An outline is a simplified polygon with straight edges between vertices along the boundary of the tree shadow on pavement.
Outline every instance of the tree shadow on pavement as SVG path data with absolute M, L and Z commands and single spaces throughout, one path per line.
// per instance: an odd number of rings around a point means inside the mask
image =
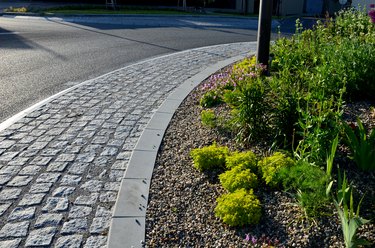
M 0 26 L 0 49 L 31 49 L 32 47 L 20 36 L 16 33 L 2 28 Z

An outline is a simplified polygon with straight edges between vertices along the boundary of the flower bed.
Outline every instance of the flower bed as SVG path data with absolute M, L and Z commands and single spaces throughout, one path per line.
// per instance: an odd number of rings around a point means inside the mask
M 152 182 L 147 218 L 147 245 L 151 247 L 171 246 L 240 247 L 244 246 L 265 247 L 270 246 L 303 247 L 353 247 L 362 238 L 374 243 L 373 225 L 365 220 L 374 218 L 374 176 L 375 136 L 366 131 L 374 128 L 373 104 L 375 92 L 375 28 L 366 13 L 349 10 L 341 13 L 334 20 L 318 23 L 314 29 L 303 31 L 298 21 L 296 35 L 289 39 L 283 38 L 277 40 L 272 48 L 273 58 L 269 71 L 271 76 L 264 76 L 264 67 L 256 64 L 254 58 L 249 58 L 223 71 L 210 79 L 189 96 L 177 112 L 163 140 Z M 346 227 L 351 228 L 352 232 L 340 231 Z M 238 151 L 253 152 L 253 156 Z M 217 166 L 211 161 L 221 161 Z M 355 228 L 351 222 L 359 224 Z M 354 121 L 358 116 L 361 121 Z M 357 206 L 361 206 L 357 213 Z

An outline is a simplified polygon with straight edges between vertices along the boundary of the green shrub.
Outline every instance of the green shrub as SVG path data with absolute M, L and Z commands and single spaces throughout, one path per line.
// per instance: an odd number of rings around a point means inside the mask
M 371 133 L 368 136 L 366 130 L 363 125 L 359 118 L 357 120 L 358 129 L 357 127 L 357 133 L 348 125 L 344 121 L 343 124 L 348 142 L 349 147 L 351 152 L 351 159 L 353 159 L 359 168 L 364 171 L 375 171 L 375 129 L 372 129 Z
M 201 97 L 200 102 L 200 106 L 207 108 L 209 108 L 219 104 L 223 101 L 222 100 L 220 96 L 216 91 L 212 90 L 207 92 Z
M 211 128 L 215 128 L 217 126 L 216 117 L 214 111 L 209 109 L 210 110 L 202 110 L 201 113 L 201 120 L 202 124 L 206 126 Z
M 290 166 L 281 168 L 278 172 L 276 177 L 278 182 L 280 182 L 286 190 L 291 190 L 297 193 L 297 198 L 300 204 L 305 210 L 306 214 L 311 217 L 318 216 L 323 212 L 329 201 L 329 199 L 326 194 L 326 186 L 328 185 L 329 177 L 323 170 L 303 160 L 299 160 L 294 166 Z
M 255 224 L 259 223 L 261 216 L 261 207 L 259 199 L 253 194 L 253 190 L 246 191 L 245 189 L 240 189 L 232 193 L 221 195 L 217 200 L 217 205 L 215 209 L 215 215 L 219 218 L 223 220 L 223 222 L 231 226 L 241 226 L 249 224 Z
M 265 67 L 261 65 L 256 63 L 256 56 L 252 56 L 244 59 L 233 66 L 232 77 L 232 79 L 236 80 L 237 79 L 241 76 L 245 75 L 248 77 L 258 77 L 262 75 L 265 69 Z
M 220 181 L 223 187 L 230 192 L 234 192 L 235 190 L 243 188 L 248 190 L 254 188 L 258 187 L 258 180 L 256 175 L 249 170 L 251 169 L 243 169 L 242 166 L 237 166 L 227 171 L 219 176 Z
M 229 169 L 239 166 L 243 167 L 243 169 L 249 169 L 256 174 L 257 170 L 257 158 L 255 154 L 251 151 L 247 151 L 245 152 L 234 152 L 229 156 L 226 159 L 226 167 Z
M 215 169 L 224 168 L 225 166 L 225 160 L 226 158 L 229 154 L 229 150 L 228 148 L 223 146 L 221 147 L 217 146 L 215 142 L 213 145 L 201 148 L 197 148 L 192 150 L 190 154 L 193 159 L 194 165 L 195 168 L 201 171 L 205 171 Z
M 277 179 L 276 178 L 276 174 L 280 169 L 285 167 L 288 168 L 294 165 L 295 163 L 292 159 L 288 157 L 284 154 L 280 152 L 275 152 L 272 156 L 266 157 L 259 161 L 258 166 L 262 175 L 262 177 L 266 184 L 271 187 L 277 187 L 279 183 Z
M 337 99 L 333 97 L 324 100 L 323 93 L 321 96 L 311 97 L 307 100 L 304 107 L 298 107 L 299 114 L 298 129 L 297 134 L 301 137 L 296 148 L 295 149 L 294 154 L 298 159 L 302 159 L 318 165 L 322 165 L 326 162 L 327 152 L 331 147 L 330 141 L 336 137 L 340 129 L 339 122 L 342 114 L 343 102 L 341 97 Z

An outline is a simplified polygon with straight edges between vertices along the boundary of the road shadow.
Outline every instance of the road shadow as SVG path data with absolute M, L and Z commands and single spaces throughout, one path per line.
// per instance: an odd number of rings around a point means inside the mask
M 0 27 L 0 49 L 31 49 L 32 47 L 27 43 L 25 39 L 20 36 L 16 33 L 5 29 Z
M 207 18 L 202 18 L 166 17 L 162 18 L 149 17 L 145 17 L 142 19 L 139 17 L 134 17 L 134 22 L 132 23 L 129 18 L 122 19 L 121 17 L 112 23 L 100 23 L 104 19 L 100 17 L 94 20 L 93 17 L 88 18 L 94 22 L 87 22 L 86 17 L 82 18 L 50 18 L 46 17 L 45 19 L 54 23 L 67 26 L 89 32 L 91 32 L 124 40 L 161 48 L 173 52 L 177 52 L 181 50 L 159 44 L 158 44 L 140 39 L 136 39 L 120 35 L 113 34 L 106 32 L 107 30 L 126 29 L 134 30 L 138 29 L 163 28 L 188 28 L 206 31 L 213 31 L 233 35 L 237 35 L 251 38 L 248 40 L 254 40 L 255 33 L 248 33 L 241 28 L 245 26 L 244 24 L 238 25 L 234 25 L 233 20 L 225 25 L 225 20 L 219 20 L 217 23 L 213 22 L 206 22 Z M 253 22 L 249 27 L 246 27 L 247 30 L 255 31 L 256 29 Z M 104 18 L 116 19 L 116 17 L 106 17 Z M 234 20 L 238 22 L 242 20 Z M 123 23 L 118 23 L 124 20 Z
M 27 49 L 37 49 L 45 52 L 49 54 L 55 58 L 56 59 L 58 59 L 62 61 L 67 61 L 66 57 L 45 46 L 41 45 L 30 40 L 26 39 L 21 36 L 16 32 L 13 32 L 0 27 L 0 49 L 24 50 Z

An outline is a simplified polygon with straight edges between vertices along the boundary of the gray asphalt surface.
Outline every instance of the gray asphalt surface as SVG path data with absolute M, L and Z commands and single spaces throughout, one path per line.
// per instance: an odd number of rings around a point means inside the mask
M 144 59 L 187 49 L 218 44 L 256 40 L 256 23 L 247 19 L 185 17 L 186 19 L 177 17 L 131 17 L 123 18 L 103 17 L 97 22 L 94 17 L 88 18 L 80 18 L 77 24 L 77 19 L 68 18 L 63 21 L 58 18 L 19 18 L 2 16 L 0 20 L 0 122 L 36 103 L 54 94 L 81 82 Z

